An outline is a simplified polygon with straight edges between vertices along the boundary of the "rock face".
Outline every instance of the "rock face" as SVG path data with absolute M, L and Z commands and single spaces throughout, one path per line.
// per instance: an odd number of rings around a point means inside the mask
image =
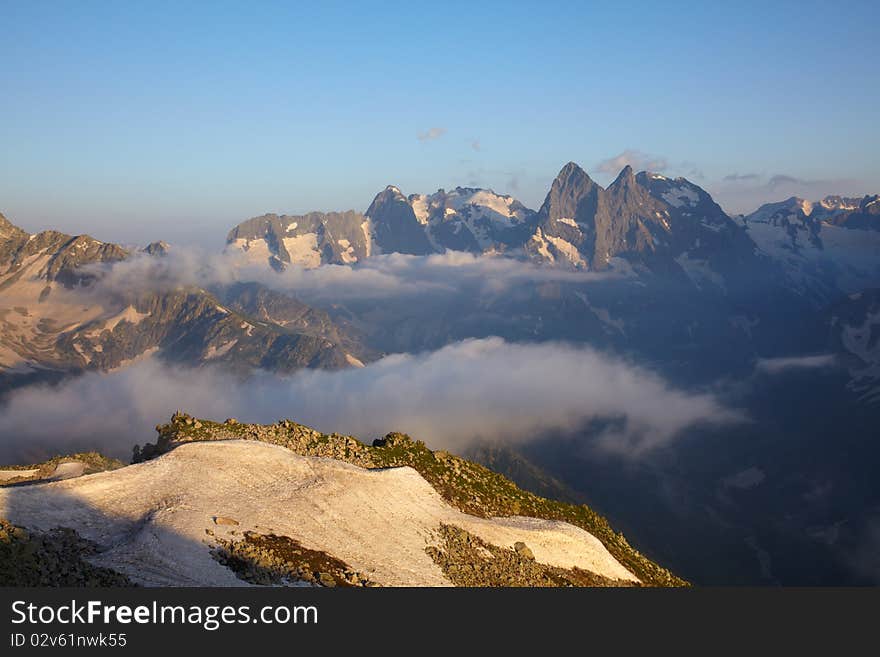
M 529 548 L 521 541 L 514 544 L 513 549 L 493 545 L 458 527 L 443 524 L 440 531 L 442 541 L 439 546 L 429 546 L 426 551 L 456 585 L 473 587 L 554 587 L 589 586 L 633 586 L 632 581 L 611 579 L 577 568 L 562 568 L 545 565 L 537 561 Z
M 554 180 L 537 217 L 537 227 L 526 244 L 526 253 L 532 258 L 542 262 L 564 262 L 583 267 L 593 267 L 597 238 L 597 217 L 608 218 L 604 190 L 597 184 L 575 163 L 568 162 Z
M 754 261 L 753 247 L 741 225 L 728 217 L 703 189 L 682 178 L 671 179 L 645 171 L 637 175 L 627 166 L 606 190 L 594 181 L 576 163 L 568 162 L 557 175 L 540 209 L 534 213 L 515 199 L 486 189 L 458 187 L 450 191 L 405 196 L 398 187 L 389 186 L 376 196 L 363 217 L 352 212 L 341 215 L 314 213 L 301 217 L 268 215 L 250 220 L 233 229 L 228 236 L 228 249 L 244 251 L 248 257 L 280 269 L 291 263 L 312 267 L 322 264 L 353 264 L 379 252 L 418 255 L 455 251 L 497 253 L 553 265 L 599 270 L 609 267 L 614 258 L 623 257 L 653 270 L 710 278 L 716 260 Z M 353 251 L 341 254 L 326 235 L 343 235 Z
M 554 181 L 538 215 L 538 227 L 527 246 L 530 255 L 549 262 L 564 263 L 599 270 L 607 268 L 614 258 L 623 258 L 654 271 L 666 273 L 678 271 L 692 277 L 711 278 L 712 274 L 720 274 L 724 259 L 754 260 L 751 247 L 741 228 L 718 206 L 704 190 L 683 178 L 672 179 L 646 171 L 636 175 L 628 165 L 607 189 L 602 188 L 574 163 L 568 163 Z
M 416 255 L 424 255 L 435 251 L 429 241 L 424 229 L 411 204 L 395 186 L 389 186 L 376 196 L 365 214 L 370 218 L 372 229 L 371 234 L 377 248 L 373 252 L 390 253 L 400 253 Z
M 128 578 L 110 569 L 95 566 L 88 561 L 89 557 L 97 553 L 97 545 L 78 536 L 76 532 L 68 528 L 60 528 L 46 532 L 31 532 L 0 519 L 0 586 L 33 587 L 124 587 L 133 585 Z
M 35 260 L 40 260 L 36 275 L 47 283 L 57 282 L 68 288 L 89 282 L 94 277 L 78 269 L 87 264 L 114 262 L 125 259 L 129 254 L 126 250 L 114 244 L 100 242 L 86 235 L 72 236 L 50 230 L 31 235 L 13 225 L 0 214 L 0 282 L 0 289 L 8 287 L 33 266 Z
M 212 553 L 219 562 L 232 570 L 243 580 L 256 585 L 304 585 L 329 587 L 378 586 L 364 574 L 356 571 L 342 561 L 322 551 L 309 549 L 296 540 L 286 536 L 259 534 L 255 532 L 246 532 L 242 538 L 218 539 L 218 546 Z
M 828 311 L 828 322 L 832 347 L 850 374 L 849 387 L 857 393 L 862 400 L 875 404 L 880 402 L 880 289 L 874 288 L 847 296 Z
M 307 267 L 314 267 L 320 264 L 351 264 L 369 256 L 371 251 L 371 241 L 369 223 L 366 217 L 353 211 L 324 213 L 316 212 L 295 216 L 268 214 L 248 220 L 232 229 L 227 238 L 227 250 L 233 252 L 241 251 L 250 261 L 280 270 L 292 263 Z

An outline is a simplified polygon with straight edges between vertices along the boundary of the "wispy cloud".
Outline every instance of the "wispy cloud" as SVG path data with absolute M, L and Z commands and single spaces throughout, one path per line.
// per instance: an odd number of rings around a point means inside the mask
M 804 188 L 826 186 L 834 182 L 829 180 L 800 178 L 792 175 L 782 173 L 769 176 L 765 174 L 751 172 L 742 174 L 736 173 L 732 173 L 727 175 L 722 178 L 722 182 L 759 184 L 771 190 L 774 190 L 780 187 L 793 186 Z
M 818 355 L 759 359 L 755 366 L 757 371 L 769 374 L 774 374 L 790 370 L 805 369 L 820 369 L 834 367 L 836 364 L 836 360 L 833 354 L 822 354 Z
M 767 182 L 767 188 L 774 189 L 780 187 L 792 185 L 803 187 L 814 187 L 826 185 L 830 182 L 826 180 L 810 180 L 784 174 L 777 174 L 770 177 Z
M 631 166 L 634 170 L 648 170 L 658 172 L 667 170 L 669 167 L 669 162 L 665 157 L 649 155 L 640 151 L 631 149 L 627 149 L 618 155 L 604 160 L 598 163 L 594 168 L 594 172 L 610 174 L 616 174 L 627 165 Z
M 753 173 L 748 173 L 742 174 L 736 173 L 732 173 L 727 175 L 723 177 L 723 181 L 730 182 L 752 182 L 757 180 L 761 178 L 761 174 Z
M 442 137 L 447 133 L 447 129 L 442 127 L 432 127 L 426 131 L 418 133 L 417 137 L 420 142 L 426 142 L 438 139 Z

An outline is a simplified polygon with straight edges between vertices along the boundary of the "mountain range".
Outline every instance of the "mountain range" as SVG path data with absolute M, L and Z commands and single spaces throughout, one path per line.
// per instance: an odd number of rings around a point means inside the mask
M 541 208 L 533 211 L 512 197 L 484 189 L 458 187 L 453 190 L 406 196 L 393 184 L 376 195 L 364 215 L 354 211 L 292 215 L 263 215 L 237 225 L 227 236 L 227 249 L 243 252 L 250 260 L 280 269 L 292 264 L 313 268 L 322 264 L 353 264 L 380 253 L 423 255 L 453 251 L 504 255 L 538 262 L 600 271 L 614 266 L 617 258 L 657 272 L 676 272 L 704 284 L 717 284 L 727 267 L 756 268 L 761 260 L 775 260 L 794 281 L 813 274 L 811 293 L 827 292 L 828 277 L 860 276 L 864 281 L 877 281 L 878 215 L 880 204 L 876 195 L 859 199 L 830 196 L 816 203 L 795 198 L 763 206 L 749 215 L 730 217 L 705 190 L 690 181 L 625 167 L 607 189 L 600 186 L 578 165 L 570 161 L 556 176 Z
M 140 249 L 52 231 L 29 234 L 0 215 L 0 398 L 28 385 L 124 368 L 146 357 L 189 367 L 221 367 L 243 378 L 260 369 L 287 374 L 303 368 L 340 369 L 364 366 L 389 354 L 426 352 L 464 339 L 499 336 L 510 342 L 582 343 L 642 364 L 686 391 L 721 390 L 749 422 L 731 429 L 689 431 L 676 446 L 636 465 L 594 453 L 588 447 L 617 417 L 564 433 L 541 435 L 523 446 L 476 445 L 472 455 L 533 491 L 589 504 L 610 516 L 655 559 L 693 581 L 712 583 L 862 583 L 876 578 L 862 554 L 880 514 L 880 492 L 871 484 L 880 455 L 871 438 L 880 406 L 880 198 L 829 196 L 815 202 L 793 197 L 743 215 L 728 215 L 703 188 L 688 180 L 625 167 L 607 188 L 598 184 L 577 164 L 564 165 L 537 211 L 492 190 L 464 187 L 408 196 L 392 184 L 377 194 L 363 214 L 355 211 L 258 216 L 231 229 L 225 251 L 238 270 L 256 275 L 194 284 L 145 280 L 123 286 L 112 282 L 112 271 L 126 263 L 173 261 L 177 247 L 159 241 Z M 447 262 L 441 283 L 422 292 L 388 297 L 315 295 L 284 276 L 323 267 L 357 277 L 376 263 L 418 260 Z M 510 265 L 500 280 L 450 279 L 460 251 L 475 256 L 466 261 Z
M 349 300 L 313 305 L 258 282 L 135 289 L 102 288 L 100 280 L 108 265 L 137 257 L 162 258 L 174 247 L 158 241 L 140 250 L 49 230 L 31 235 L 0 216 L 0 390 L 93 370 L 106 372 L 154 354 L 169 361 L 189 365 L 218 364 L 243 374 L 258 369 L 288 372 L 304 367 L 335 368 L 358 366 L 388 352 L 436 348 L 456 339 L 497 335 L 510 339 L 565 339 L 609 346 L 661 363 L 684 363 L 690 377 L 713 362 L 703 377 L 717 376 L 731 362 L 834 349 L 848 362 L 854 384 L 874 395 L 873 341 L 843 339 L 865 323 L 854 324 L 855 310 L 829 316 L 827 309 L 846 307 L 848 296 L 880 288 L 880 196 L 828 197 L 815 202 L 794 198 L 762 206 L 748 215 L 730 216 L 701 187 L 687 180 L 625 167 L 606 189 L 570 161 L 559 171 L 538 211 L 488 189 L 464 188 L 405 196 L 395 185 L 378 192 L 364 215 L 355 211 L 261 216 L 245 221 L 228 232 L 226 251 L 249 263 L 280 272 L 293 265 L 311 269 L 328 263 L 357 268 L 380 254 L 422 255 L 464 252 L 552 267 L 613 274 L 605 285 L 556 284 L 550 299 L 547 285 L 524 281 L 516 292 L 433 300 L 430 307 L 388 300 L 378 314 L 372 301 Z M 683 357 L 697 345 L 724 344 L 728 356 L 706 361 Z M 798 332 L 788 329 L 791 318 L 798 317 Z
M 29 235 L 0 215 L 0 380 L 0 391 L 30 382 L 52 380 L 89 371 L 107 371 L 122 367 L 152 353 L 176 363 L 192 365 L 218 363 L 242 372 L 263 368 L 284 372 L 306 367 L 337 368 L 359 364 L 371 352 L 330 320 L 327 314 L 279 293 L 253 285 L 238 284 L 207 290 L 186 285 L 128 290 L 101 286 L 102 271 L 97 265 L 119 262 L 139 255 L 120 246 L 98 241 L 86 235 L 73 237 L 53 230 Z M 155 242 L 141 252 L 142 257 L 163 257 L 169 247 Z

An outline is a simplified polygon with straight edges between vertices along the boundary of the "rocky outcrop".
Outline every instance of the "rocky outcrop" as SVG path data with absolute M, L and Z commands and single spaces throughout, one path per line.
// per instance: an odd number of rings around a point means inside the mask
M 578 568 L 567 569 L 540 563 L 525 543 L 517 542 L 512 549 L 500 547 L 487 542 L 461 528 L 450 525 L 442 525 L 438 531 L 441 541 L 439 546 L 427 546 L 426 551 L 456 586 L 479 587 L 629 587 L 635 585 L 632 581 L 612 579 Z
M 417 255 L 425 255 L 436 251 L 428 239 L 423 224 L 419 221 L 409 200 L 395 186 L 388 186 L 374 198 L 365 215 L 370 218 L 373 238 L 378 252 L 385 253 L 399 253 Z
M 99 551 L 95 543 L 82 539 L 73 529 L 59 528 L 49 532 L 39 532 L 25 529 L 0 519 L 0 586 L 13 587 L 121 587 L 132 586 L 131 581 L 125 576 L 110 569 L 92 565 L 87 559 Z
M 290 585 L 303 584 L 326 587 L 357 587 L 378 586 L 365 575 L 354 570 L 343 561 L 324 552 L 307 548 L 298 541 L 286 536 L 245 532 L 241 538 L 218 539 L 213 555 L 218 561 L 232 570 L 244 581 L 257 585 Z

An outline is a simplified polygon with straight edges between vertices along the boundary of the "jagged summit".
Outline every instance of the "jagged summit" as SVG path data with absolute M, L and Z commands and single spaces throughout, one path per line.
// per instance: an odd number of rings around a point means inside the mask
M 558 173 L 551 186 L 560 186 L 587 184 L 591 183 L 595 184 L 587 172 L 575 162 L 568 162 Z
M 580 176 L 588 178 L 590 177 L 583 168 L 573 161 L 568 161 L 560 170 L 556 177 L 558 179 L 566 179 L 575 176 Z
M 626 183 L 635 182 L 635 174 L 632 167 L 627 163 L 617 176 L 611 186 L 624 184 Z
M 425 255 L 435 251 L 413 208 L 412 204 L 397 187 L 389 186 L 375 197 L 365 214 L 370 222 L 370 238 L 375 247 L 372 251 L 386 253 L 395 252 L 414 255 Z
M 11 222 L 0 212 L 0 240 L 13 240 L 26 238 L 30 235 L 25 231 Z
M 157 256 L 164 256 L 168 254 L 171 248 L 170 244 L 162 240 L 161 240 L 150 243 L 142 249 L 142 252 L 148 255 Z
M 548 193 L 538 213 L 540 217 L 556 220 L 564 218 L 571 218 L 578 222 L 578 215 L 582 219 L 586 219 L 588 214 L 595 212 L 595 201 L 602 190 L 601 186 L 594 182 L 582 168 L 573 162 L 569 162 L 561 170 L 554 180 Z M 590 207 L 581 207 L 585 201 L 590 202 Z

